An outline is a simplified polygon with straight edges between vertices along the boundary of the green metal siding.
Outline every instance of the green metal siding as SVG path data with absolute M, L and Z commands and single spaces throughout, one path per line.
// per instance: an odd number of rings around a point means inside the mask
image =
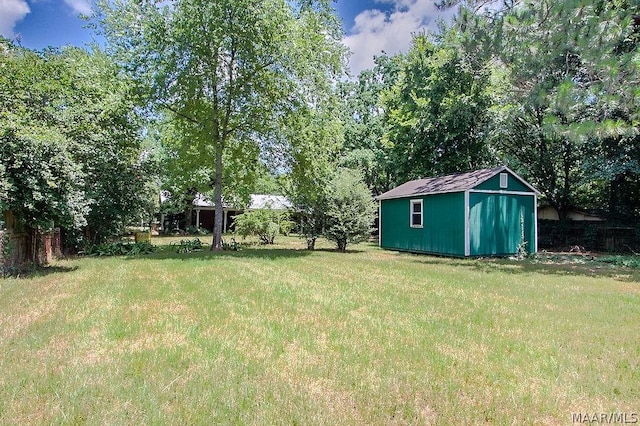
M 469 220 L 470 256 L 503 255 L 517 254 L 517 248 L 523 238 L 528 243 L 525 249 L 529 252 L 535 250 L 535 215 L 534 196 L 484 193 L 470 193 L 469 200 Z
M 417 197 L 385 200 L 381 200 L 381 247 L 399 250 L 461 256 L 465 255 L 464 222 L 464 192 Z M 423 228 L 410 228 L 410 202 L 414 199 L 423 199 Z
M 508 188 L 500 188 L 500 172 L 491 178 L 477 186 L 473 189 L 484 190 L 493 190 L 497 191 L 500 190 L 507 191 L 528 192 L 532 192 L 530 188 L 528 187 L 516 177 L 512 174 L 505 171 L 508 175 Z

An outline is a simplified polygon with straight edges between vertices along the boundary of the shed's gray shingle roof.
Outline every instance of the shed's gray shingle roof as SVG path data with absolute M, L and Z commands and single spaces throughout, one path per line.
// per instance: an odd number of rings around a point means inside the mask
M 385 199 L 400 198 L 412 196 L 437 193 L 465 191 L 471 189 L 501 172 L 508 169 L 505 165 L 490 169 L 484 169 L 471 172 L 450 175 L 431 178 L 420 179 L 407 182 L 377 197 L 378 200 Z

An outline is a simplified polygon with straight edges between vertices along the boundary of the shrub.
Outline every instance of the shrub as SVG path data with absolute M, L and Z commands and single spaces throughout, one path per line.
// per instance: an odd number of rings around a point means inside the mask
M 611 264 L 617 266 L 621 266 L 631 268 L 640 268 L 640 256 L 610 256 L 597 259 L 601 262 Z
M 292 231 L 295 225 L 296 224 L 292 221 L 287 219 L 288 220 L 281 220 L 280 223 L 280 233 L 286 236 L 288 236 Z
M 89 256 L 130 256 L 144 254 L 149 254 L 155 251 L 156 247 L 148 241 L 144 241 L 135 243 L 129 242 L 121 242 L 115 242 L 92 245 L 88 246 L 85 250 L 79 253 Z
M 283 223 L 289 222 L 287 213 L 282 211 L 269 209 L 259 209 L 245 212 L 239 215 L 235 216 L 235 227 L 236 233 L 244 238 L 250 235 L 255 235 L 259 237 L 260 241 L 264 244 L 273 244 L 276 237 L 280 231 Z
M 241 248 L 240 244 L 236 242 L 235 238 L 232 237 L 230 241 L 231 242 L 225 242 L 223 239 L 222 246 L 223 250 L 239 251 Z
M 371 233 L 371 226 L 374 218 L 376 207 L 371 194 L 360 174 L 352 170 L 339 169 L 330 182 L 326 192 L 325 229 L 324 235 L 328 239 L 335 242 L 339 251 L 344 252 L 348 243 L 358 243 L 367 239 Z

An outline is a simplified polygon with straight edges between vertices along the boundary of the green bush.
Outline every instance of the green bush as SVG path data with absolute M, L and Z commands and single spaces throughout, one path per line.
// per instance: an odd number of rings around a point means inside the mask
M 288 214 L 282 211 L 269 209 L 259 209 L 245 212 L 239 215 L 235 216 L 235 227 L 236 233 L 244 238 L 250 235 L 255 235 L 259 237 L 260 241 L 264 244 L 273 244 L 276 237 L 283 227 L 290 232 L 292 226 L 289 225 Z
M 240 244 L 236 242 L 235 238 L 232 237 L 230 241 L 231 242 L 225 242 L 223 239 L 222 246 L 223 250 L 237 251 L 241 250 L 241 248 Z
M 79 254 L 83 254 L 89 256 L 130 256 L 144 254 L 149 254 L 155 251 L 156 247 L 148 241 L 143 241 L 135 243 L 131 242 L 121 242 L 115 242 L 92 245 L 88 246 L 85 250 L 80 252 Z
M 326 238 L 336 243 L 338 250 L 344 252 L 348 243 L 356 243 L 366 240 L 370 235 L 376 207 L 370 192 L 359 173 L 346 169 L 340 169 L 334 176 L 329 185 L 330 190 L 326 192 L 325 228 L 324 234 Z
M 286 236 L 288 236 L 292 231 L 295 226 L 294 222 L 290 220 L 281 220 L 280 225 L 280 233 Z
M 205 228 L 198 227 L 192 226 L 188 226 L 186 229 L 186 233 L 192 235 L 208 235 L 209 231 Z

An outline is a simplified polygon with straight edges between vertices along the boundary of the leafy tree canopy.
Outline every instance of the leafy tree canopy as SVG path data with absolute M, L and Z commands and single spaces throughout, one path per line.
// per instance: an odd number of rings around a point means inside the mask
M 400 75 L 395 85 L 383 94 L 383 105 L 385 109 L 387 126 L 384 137 L 391 146 L 392 162 L 397 169 L 397 183 L 420 177 L 467 171 L 485 165 L 490 159 L 484 133 L 487 120 L 486 112 L 490 105 L 490 99 L 487 92 L 488 79 L 485 75 L 476 73 L 465 65 L 456 49 L 448 46 L 435 44 L 424 34 L 415 37 L 403 63 Z
M 222 215 L 222 200 L 224 188 L 242 188 L 237 178 L 250 175 L 262 152 L 282 153 L 292 141 L 283 138 L 280 130 L 291 115 L 301 114 L 318 106 L 317 99 L 332 95 L 332 79 L 342 73 L 343 48 L 340 43 L 340 27 L 330 8 L 328 0 L 292 2 L 284 0 L 239 0 L 231 2 L 215 2 L 200 0 L 182 0 L 166 3 L 132 1 L 100 2 L 102 14 L 99 18 L 105 29 L 111 52 L 138 81 L 149 81 L 149 100 L 157 110 L 169 114 L 178 135 L 171 152 L 185 172 L 207 176 L 200 182 L 206 182 L 213 191 L 216 210 L 212 249 L 221 249 Z
M 461 49 L 466 59 L 493 70 L 492 87 L 494 120 L 493 145 L 498 155 L 508 162 L 542 191 L 545 201 L 555 207 L 564 219 L 569 208 L 590 199 L 599 199 L 601 208 L 608 209 L 612 217 L 627 220 L 640 213 L 640 201 L 631 193 L 638 192 L 639 169 L 638 108 L 640 72 L 638 50 L 640 19 L 633 2 L 622 0 L 576 0 L 556 2 L 546 0 L 493 2 L 488 9 L 485 1 L 444 1 L 441 6 L 462 5 L 457 21 Z M 619 202 L 615 194 L 628 191 L 625 197 L 631 204 Z
M 3 210 L 11 210 L 21 222 L 31 228 L 61 226 L 69 230 L 87 228 L 92 237 L 104 239 L 138 212 L 140 205 L 139 192 L 148 177 L 141 161 L 139 123 L 134 111 L 135 99 L 132 84 L 120 75 L 118 69 L 107 56 L 97 50 L 90 52 L 78 49 L 49 50 L 39 53 L 14 46 L 5 40 L 0 45 L 0 131 L 2 159 L 0 205 Z

